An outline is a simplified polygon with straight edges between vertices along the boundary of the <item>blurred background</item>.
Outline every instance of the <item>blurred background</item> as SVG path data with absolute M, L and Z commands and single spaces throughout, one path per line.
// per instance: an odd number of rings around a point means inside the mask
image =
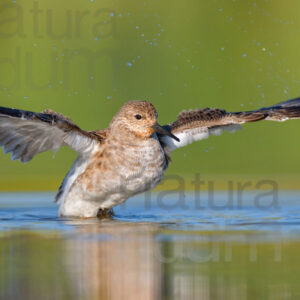
M 300 299 L 300 262 L 299 258 L 300 214 L 299 195 L 300 181 L 300 119 L 283 123 L 261 122 L 245 125 L 242 131 L 210 138 L 175 151 L 165 182 L 158 189 L 177 188 L 176 192 L 161 191 L 138 196 L 115 208 L 114 220 L 69 220 L 57 217 L 57 206 L 52 202 L 54 194 L 77 155 L 70 149 L 61 149 L 54 158 L 52 152 L 39 154 L 28 164 L 13 162 L 0 151 L 0 299 L 60 299 Z M 39 112 L 51 109 L 69 116 L 83 129 L 92 130 L 107 127 L 112 117 L 125 102 L 134 99 L 149 100 L 157 107 L 161 125 L 172 122 L 183 109 L 215 107 L 232 111 L 251 110 L 300 96 L 300 0 L 188 0 L 184 1 L 132 0 L 0 0 L 0 105 Z M 183 192 L 193 186 L 194 179 L 206 181 L 200 187 L 208 191 Z M 259 191 L 271 188 L 273 192 Z
M 300 96 L 300 63 L 299 59 L 300 1 L 265 0 L 251 1 L 232 0 L 186 1 L 126 0 L 42 1 L 2 0 L 0 4 L 0 105 L 34 111 L 42 111 L 49 108 L 71 117 L 81 128 L 89 130 L 105 128 L 123 103 L 134 98 L 151 101 L 159 112 L 159 123 L 165 124 L 174 120 L 179 112 L 184 109 L 211 107 L 223 108 L 229 111 L 250 110 Z M 192 178 L 196 172 L 205 177 L 214 177 L 222 186 L 231 178 L 264 178 L 277 180 L 280 188 L 298 189 L 300 180 L 299 139 L 300 121 L 292 121 L 284 123 L 261 122 L 244 126 L 243 130 L 234 134 L 226 133 L 219 137 L 213 137 L 175 152 L 168 173 Z M 44 153 L 36 157 L 28 165 L 10 161 L 10 156 L 0 153 L 0 190 L 56 190 L 77 155 L 69 149 L 61 149 L 53 160 L 53 153 Z

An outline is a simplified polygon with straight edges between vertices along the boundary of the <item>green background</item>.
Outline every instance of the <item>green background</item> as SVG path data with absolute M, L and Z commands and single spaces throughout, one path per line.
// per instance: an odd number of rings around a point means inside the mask
M 219 107 L 230 111 L 251 110 L 295 97 L 300 95 L 300 63 L 299 58 L 300 2 L 295 0 L 282 1 L 241 1 L 217 0 L 159 1 L 155 0 L 77 1 L 66 0 L 22 1 L 2 1 L 0 3 L 0 105 L 38 111 L 50 108 L 71 117 L 81 128 L 91 130 L 106 127 L 121 105 L 131 99 L 149 100 L 155 105 L 159 113 L 159 122 L 163 124 L 173 121 L 181 110 L 204 107 Z M 174 154 L 168 174 L 178 174 L 190 177 L 197 173 L 222 179 L 243 177 L 255 178 L 269 178 L 291 183 L 288 188 L 299 188 L 300 152 L 300 121 L 292 121 L 284 123 L 262 122 L 245 125 L 243 130 L 234 134 L 227 133 L 178 150 Z M 0 153 L 0 190 L 53 189 L 57 187 L 76 156 L 70 149 L 61 149 L 53 160 L 53 153 L 44 153 L 37 156 L 28 165 L 10 161 L 10 156 Z

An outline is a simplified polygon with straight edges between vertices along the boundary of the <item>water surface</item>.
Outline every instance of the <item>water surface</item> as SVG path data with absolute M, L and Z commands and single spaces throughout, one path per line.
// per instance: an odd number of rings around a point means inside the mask
M 219 192 L 214 195 L 213 203 L 205 193 L 198 199 L 191 193 L 186 193 L 184 199 L 176 195 L 156 193 L 141 195 L 129 200 L 125 205 L 116 207 L 114 219 L 62 219 L 57 217 L 57 207 L 52 201 L 54 195 L 50 193 L 0 193 L 0 252 L 0 299 L 42 299 L 66 299 L 178 299 L 295 299 L 300 297 L 299 279 L 300 275 L 299 267 L 300 192 L 281 192 L 276 200 L 267 198 L 256 201 L 257 193 L 253 192 L 244 194 L 241 202 L 234 198 L 230 200 L 226 192 Z

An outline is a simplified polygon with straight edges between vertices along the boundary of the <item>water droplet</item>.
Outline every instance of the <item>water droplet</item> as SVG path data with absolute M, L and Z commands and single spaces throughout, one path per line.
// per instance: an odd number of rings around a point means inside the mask
M 242 54 L 242 58 L 243 56 L 244 58 L 247 57 L 247 54 Z
M 124 16 L 120 13 L 119 16 L 120 17 Z
M 28 99 L 28 96 L 24 96 L 24 99 Z
M 139 29 L 140 28 L 137 24 L 136 27 L 136 29 Z
M 94 80 L 94 76 L 90 76 L 90 79 L 93 80 Z
M 106 100 L 109 100 L 113 97 L 110 96 L 105 97 L 108 99 Z
M 263 86 L 259 84 L 258 83 L 257 88 L 261 88 Z
M 56 49 L 56 46 L 53 46 L 53 49 Z
M 131 62 L 127 62 L 126 65 L 130 67 L 132 66 L 132 63 Z
M 113 17 L 116 15 L 112 12 L 111 14 L 110 12 L 110 16 Z
M 94 0 L 90 0 L 90 2 L 94 2 Z
M 142 56 L 137 56 L 138 59 L 142 58 L 140 57 Z
M 223 8 L 219 8 L 218 11 L 221 12 L 223 11 Z
M 97 37 L 95 37 L 94 40 L 97 41 L 100 39 Z
M 224 51 L 225 48 L 223 47 L 222 46 L 221 51 Z
M 184 87 L 187 87 L 189 85 L 186 83 L 184 83 Z
M 144 37 L 144 33 L 143 34 L 142 32 L 141 37 Z
M 6 95 L 9 97 L 12 95 L 10 94 Z

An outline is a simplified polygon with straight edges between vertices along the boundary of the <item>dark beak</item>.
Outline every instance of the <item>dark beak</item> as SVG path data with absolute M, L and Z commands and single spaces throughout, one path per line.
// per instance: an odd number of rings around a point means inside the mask
M 178 138 L 174 135 L 168 130 L 156 123 L 152 127 L 156 132 L 166 136 L 168 136 L 172 138 L 178 142 L 180 142 L 180 139 Z

